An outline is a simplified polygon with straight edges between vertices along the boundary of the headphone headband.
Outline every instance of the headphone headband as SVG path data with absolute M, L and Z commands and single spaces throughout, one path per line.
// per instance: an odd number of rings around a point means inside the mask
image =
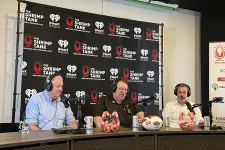
M 114 92 L 116 91 L 118 82 L 121 81 L 128 85 L 128 83 L 127 79 L 123 77 L 118 77 L 120 78 L 115 79 L 112 86 L 111 87 L 111 91 Z
M 187 96 L 188 98 L 191 94 L 191 90 L 190 86 L 184 83 L 180 83 L 176 85 L 174 91 L 174 93 L 177 97 L 177 91 L 179 87 L 186 87 L 187 89 Z
M 63 78 L 61 74 L 59 72 L 55 72 L 55 73 L 47 77 L 45 82 L 44 87 L 47 91 L 51 91 L 53 87 L 52 83 L 52 79 L 57 76 L 61 76 Z

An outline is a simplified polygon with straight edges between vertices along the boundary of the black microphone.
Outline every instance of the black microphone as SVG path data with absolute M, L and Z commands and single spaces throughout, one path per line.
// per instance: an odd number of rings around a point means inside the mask
M 124 109 L 127 114 L 130 115 L 132 114 L 132 112 L 130 108 L 135 105 L 139 103 L 138 101 L 134 102 L 131 101 L 130 103 L 124 105 Z
M 139 103 L 143 103 L 144 106 L 147 105 L 147 102 L 150 101 L 152 106 L 153 105 L 154 105 L 155 100 L 159 100 L 159 94 L 157 93 L 153 93 L 155 94 L 149 95 L 151 96 L 145 99 L 141 99 L 143 100 L 139 101 Z
M 131 111 L 129 103 L 127 106 L 126 104 L 124 108 L 127 114 L 130 115 L 132 114 Z
M 65 108 L 68 108 L 70 105 L 69 101 L 74 101 L 78 103 L 81 103 L 81 100 L 85 100 L 89 98 L 89 97 L 90 96 L 86 95 L 79 97 L 73 98 L 75 97 L 68 97 L 70 98 L 65 97 L 62 93 L 60 97 L 61 98 L 61 102 L 64 104 Z
M 68 99 L 67 101 L 67 97 L 65 97 L 62 93 L 60 96 L 61 100 L 60 101 L 64 104 L 65 108 L 69 108 L 70 104 Z
M 193 107 L 195 108 L 203 105 L 201 104 L 194 104 Z
M 189 111 L 194 113 L 195 116 L 194 108 L 193 110 L 193 108 L 189 102 L 187 101 L 186 100 L 186 104 Z
M 149 100 L 155 100 L 159 99 L 159 94 L 157 93 L 153 93 L 155 94 L 150 95 L 150 97 L 145 99 L 139 100 L 141 101 L 132 102 L 124 106 L 124 108 L 127 114 L 130 115 L 131 115 L 131 109 L 129 109 L 133 106 L 138 104 L 139 103 L 145 103 Z
M 142 101 L 145 100 L 158 100 L 159 98 L 159 94 L 157 93 L 153 93 L 155 94 L 150 95 L 150 97 L 142 100 Z
M 217 103 L 223 101 L 224 98 L 222 97 L 214 97 L 212 101 L 209 101 L 210 105 L 212 103 Z

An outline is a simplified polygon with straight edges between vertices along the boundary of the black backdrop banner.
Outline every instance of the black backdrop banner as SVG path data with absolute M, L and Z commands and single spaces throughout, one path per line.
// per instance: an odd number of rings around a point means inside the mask
M 159 31 L 159 24 L 143 22 L 106 16 L 88 13 L 66 9 L 28 2 L 26 8 L 24 15 L 24 19 L 25 23 L 24 28 L 23 65 L 21 104 L 21 115 L 25 110 L 26 105 L 32 95 L 36 93 L 44 90 L 44 84 L 46 77 L 52 74 L 56 71 L 61 71 L 64 76 L 64 87 L 63 92 L 66 97 L 80 97 L 88 94 L 90 98 L 82 101 L 82 111 L 83 117 L 87 115 L 93 115 L 93 108 L 98 98 L 110 92 L 110 88 L 114 80 L 119 77 L 124 77 L 128 79 L 129 83 L 129 96 L 134 102 L 148 97 L 154 93 L 159 93 L 159 42 L 160 38 Z M 147 106 L 147 115 L 157 113 L 159 109 L 159 101 L 155 99 L 154 103 L 149 102 Z M 76 116 L 76 103 L 70 103 L 75 116 Z M 139 106 L 144 110 L 144 105 Z

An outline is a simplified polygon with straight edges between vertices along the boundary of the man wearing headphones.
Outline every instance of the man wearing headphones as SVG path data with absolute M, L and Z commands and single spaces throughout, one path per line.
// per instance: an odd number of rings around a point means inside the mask
M 203 120 L 201 112 L 199 108 L 195 108 L 192 110 L 192 107 L 194 103 L 190 101 L 189 102 L 187 98 L 191 95 L 191 90 L 189 86 L 187 84 L 183 83 L 180 83 L 175 86 L 174 93 L 177 97 L 177 99 L 173 101 L 167 103 L 163 111 L 163 118 L 170 117 L 170 122 L 171 120 L 170 127 L 173 128 L 180 128 L 178 122 L 179 116 L 181 112 L 187 112 L 189 108 L 189 112 L 190 110 L 194 113 L 195 117 L 196 124 L 198 124 L 200 120 Z
M 131 100 L 127 97 L 128 87 L 128 82 L 124 77 L 123 79 L 122 77 L 115 80 L 112 86 L 112 92 L 106 96 L 102 96 L 97 102 L 95 108 L 95 114 L 94 121 L 97 128 L 100 128 L 101 126 L 101 118 L 102 114 L 104 111 L 108 111 L 111 114 L 115 111 L 119 114 L 120 124 L 121 127 L 126 127 L 131 128 L 132 126 L 132 117 L 133 115 L 137 115 L 139 119 L 143 119 L 144 118 L 144 114 L 137 105 L 131 106 L 129 109 L 129 104 L 131 104 Z
M 58 128 L 63 127 L 64 123 L 68 126 L 73 126 L 71 127 L 77 128 L 77 122 L 76 122 L 70 107 L 66 108 L 62 102 L 59 100 L 61 100 L 60 95 L 62 94 L 63 88 L 63 80 L 62 76 L 58 73 L 56 73 L 46 78 L 46 81 L 44 85 L 45 89 L 43 92 L 40 92 L 30 98 L 28 103 L 26 107 L 26 122 L 28 123 L 29 129 L 29 130 L 33 131 L 46 130 L 51 130 L 51 128 Z

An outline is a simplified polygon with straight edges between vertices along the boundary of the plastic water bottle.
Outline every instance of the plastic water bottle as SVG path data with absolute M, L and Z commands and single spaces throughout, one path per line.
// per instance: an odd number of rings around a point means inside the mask
M 21 134 L 24 134 L 29 132 L 28 124 L 24 121 L 20 121 L 19 129 L 20 129 Z
M 138 116 L 136 115 L 134 116 L 133 117 L 133 123 L 132 127 L 133 131 L 138 131 L 139 124 L 138 121 Z
M 165 119 L 165 129 L 168 130 L 169 130 L 171 122 L 171 117 L 170 116 L 166 116 Z
M 210 124 L 210 120 L 209 116 L 204 116 L 204 128 L 205 130 L 209 130 Z

